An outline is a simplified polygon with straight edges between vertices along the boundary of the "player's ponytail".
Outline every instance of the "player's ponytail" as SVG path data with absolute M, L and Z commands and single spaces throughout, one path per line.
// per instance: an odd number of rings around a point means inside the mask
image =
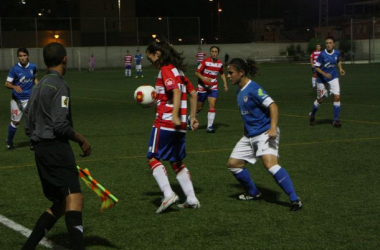
M 258 73 L 258 68 L 255 61 L 251 59 L 244 60 L 240 58 L 233 58 L 229 63 L 229 65 L 233 66 L 237 71 L 239 71 L 243 70 L 246 76 L 249 74 L 253 77 L 255 77 Z

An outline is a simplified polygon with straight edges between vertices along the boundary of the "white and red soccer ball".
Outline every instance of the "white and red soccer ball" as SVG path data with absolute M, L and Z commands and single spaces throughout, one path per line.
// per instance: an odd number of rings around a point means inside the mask
M 156 103 L 157 93 L 154 87 L 153 87 L 149 85 L 142 85 L 136 89 L 134 93 L 134 97 L 135 101 L 143 107 L 147 107 L 154 106 Z

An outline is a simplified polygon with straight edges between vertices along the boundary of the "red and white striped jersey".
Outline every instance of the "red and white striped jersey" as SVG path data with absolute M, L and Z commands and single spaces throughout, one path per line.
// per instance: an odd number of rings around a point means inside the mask
M 196 55 L 197 61 L 199 63 L 203 61 L 205 56 L 206 56 L 206 53 L 202 52 L 198 52 Z
M 172 65 L 166 65 L 161 67 L 161 69 L 158 75 L 155 87 L 157 94 L 156 117 L 155 121 L 153 126 L 164 130 L 177 131 L 181 132 L 186 133 L 187 109 L 187 100 L 186 87 L 179 72 L 177 68 Z M 173 103 L 173 94 L 172 90 L 179 89 L 181 95 L 180 110 L 181 127 L 176 129 L 172 121 Z
M 322 51 L 314 50 L 316 51 L 312 52 L 311 56 L 309 57 L 313 59 L 313 64 L 315 64 L 318 57 L 321 52 Z
M 132 61 L 133 59 L 132 55 L 125 55 L 124 58 L 125 66 L 127 66 L 132 65 Z
M 218 59 L 217 60 L 216 62 L 213 61 L 211 57 L 210 57 L 202 61 L 199 65 L 196 71 L 197 72 L 201 74 L 201 75 L 211 79 L 211 82 L 205 82 L 199 79 L 198 80 L 198 91 L 205 91 L 204 86 L 209 89 L 216 90 L 218 89 L 218 85 L 217 78 L 218 73 L 223 74 L 224 74 L 224 70 L 222 61 Z

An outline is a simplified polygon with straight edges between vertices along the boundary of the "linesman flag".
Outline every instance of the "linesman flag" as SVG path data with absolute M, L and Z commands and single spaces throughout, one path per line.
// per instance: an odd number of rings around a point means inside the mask
M 106 189 L 92 177 L 88 169 L 87 168 L 83 169 L 78 166 L 77 167 L 77 168 L 79 172 L 79 176 L 86 184 L 89 187 L 101 198 L 102 202 L 100 210 L 101 214 L 106 209 L 108 209 L 114 206 L 118 201 L 118 199 L 114 196 Z

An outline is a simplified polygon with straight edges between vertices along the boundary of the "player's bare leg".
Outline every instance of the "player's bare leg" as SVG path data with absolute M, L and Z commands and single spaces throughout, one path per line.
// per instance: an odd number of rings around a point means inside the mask
M 210 133 L 215 133 L 215 129 L 214 129 L 213 125 L 215 118 L 216 114 L 215 107 L 217 100 L 216 98 L 212 97 L 208 97 L 209 108 L 208 115 L 208 119 L 207 132 Z

